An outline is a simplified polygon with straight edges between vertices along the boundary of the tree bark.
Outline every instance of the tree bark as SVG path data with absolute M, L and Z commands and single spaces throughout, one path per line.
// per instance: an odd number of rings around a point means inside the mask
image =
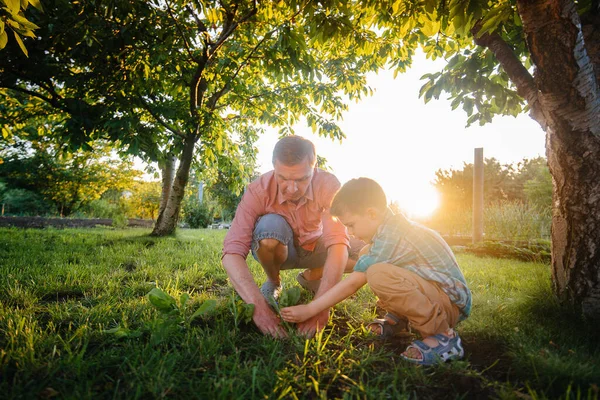
M 552 235 L 552 274 L 554 291 L 562 301 L 573 306 L 587 316 L 593 318 L 600 318 L 600 207 L 600 186 L 597 181 L 600 174 L 600 93 L 594 64 L 588 53 L 581 26 L 581 22 L 573 2 L 568 0 L 518 0 L 518 9 L 535 69 L 534 79 L 539 95 L 539 102 L 547 124 L 546 146 L 548 161 L 554 184 Z
M 171 191 L 174 179 L 175 166 L 177 158 L 171 154 L 167 154 L 166 158 L 163 163 L 160 164 L 161 169 L 162 181 L 161 183 L 162 189 L 158 214 L 157 224 L 159 224 L 162 218 L 163 213 L 166 207 Z
M 187 135 L 185 139 L 184 147 L 179 165 L 168 199 L 167 203 L 162 213 L 160 214 L 151 236 L 164 236 L 172 234 L 175 232 L 181 207 L 181 203 L 185 193 L 185 188 L 189 178 L 189 174 L 194 152 L 196 140 L 194 135 Z

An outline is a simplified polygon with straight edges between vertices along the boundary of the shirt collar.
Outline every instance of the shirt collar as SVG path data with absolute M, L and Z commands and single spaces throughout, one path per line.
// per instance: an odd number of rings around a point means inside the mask
M 317 168 L 315 167 L 311 178 L 311 182 L 307 190 L 307 191 L 303 197 L 298 200 L 297 206 L 304 205 L 307 201 L 311 200 L 310 201 L 314 200 L 313 184 L 315 176 L 317 172 Z M 288 201 L 288 200 L 284 199 L 284 198 L 278 188 L 277 190 L 277 200 L 280 205 Z
M 391 222 L 391 220 L 395 215 L 393 211 L 388 207 L 385 215 L 384 220 L 379 226 L 377 232 L 377 234 L 381 233 L 381 232 L 387 224 Z

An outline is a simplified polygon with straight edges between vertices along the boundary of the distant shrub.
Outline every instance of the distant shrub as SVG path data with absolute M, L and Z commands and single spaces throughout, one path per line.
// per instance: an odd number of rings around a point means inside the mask
M 105 199 L 98 199 L 91 202 L 84 206 L 80 212 L 85 216 L 89 218 L 113 218 L 113 216 L 119 213 L 119 205 L 115 203 Z
M 204 203 L 200 205 L 198 201 L 188 201 L 184 206 L 184 220 L 189 226 L 189 227 L 194 229 L 201 228 L 206 228 L 212 221 L 212 212 L 208 206 Z
M 548 263 L 551 261 L 551 248 L 550 241 L 546 240 L 539 240 L 528 242 L 497 242 L 487 241 L 478 244 L 467 246 L 464 251 L 481 256 L 488 256 L 496 258 L 502 258 L 515 259 L 523 261 L 528 261 Z
M 528 241 L 538 239 L 546 239 L 550 237 L 551 217 L 551 210 L 520 202 L 499 202 L 484 206 L 484 234 L 486 240 L 499 240 Z M 445 235 L 458 236 L 472 236 L 472 209 L 465 209 L 454 212 L 438 213 L 429 219 L 419 221 Z
M 10 215 L 33 216 L 48 216 L 55 213 L 55 209 L 54 205 L 47 201 L 40 195 L 31 191 L 23 189 L 11 189 L 4 192 L 2 200 L 5 214 Z
M 86 205 L 76 214 L 88 218 L 101 218 L 112 219 L 112 226 L 116 228 L 123 228 L 127 226 L 128 220 L 124 203 L 118 200 L 117 201 L 109 199 L 99 199 L 91 202 Z

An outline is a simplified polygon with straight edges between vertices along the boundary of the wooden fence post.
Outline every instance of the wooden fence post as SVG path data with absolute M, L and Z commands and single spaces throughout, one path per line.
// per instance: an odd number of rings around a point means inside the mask
M 483 239 L 484 225 L 483 221 L 484 185 L 484 171 L 483 148 L 474 148 L 473 189 L 473 230 L 472 239 L 473 243 L 480 243 Z

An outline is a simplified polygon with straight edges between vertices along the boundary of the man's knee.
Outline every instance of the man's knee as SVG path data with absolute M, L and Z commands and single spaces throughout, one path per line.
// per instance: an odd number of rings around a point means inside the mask
M 274 252 L 282 250 L 280 246 L 284 246 L 285 248 L 285 244 L 284 244 L 278 240 L 273 238 L 266 238 L 259 241 L 259 246 L 258 251 L 261 252 L 276 253 Z
M 358 257 L 362 257 L 364 255 L 368 254 L 371 248 L 371 246 L 372 245 L 368 244 L 364 246 L 359 250 Z

